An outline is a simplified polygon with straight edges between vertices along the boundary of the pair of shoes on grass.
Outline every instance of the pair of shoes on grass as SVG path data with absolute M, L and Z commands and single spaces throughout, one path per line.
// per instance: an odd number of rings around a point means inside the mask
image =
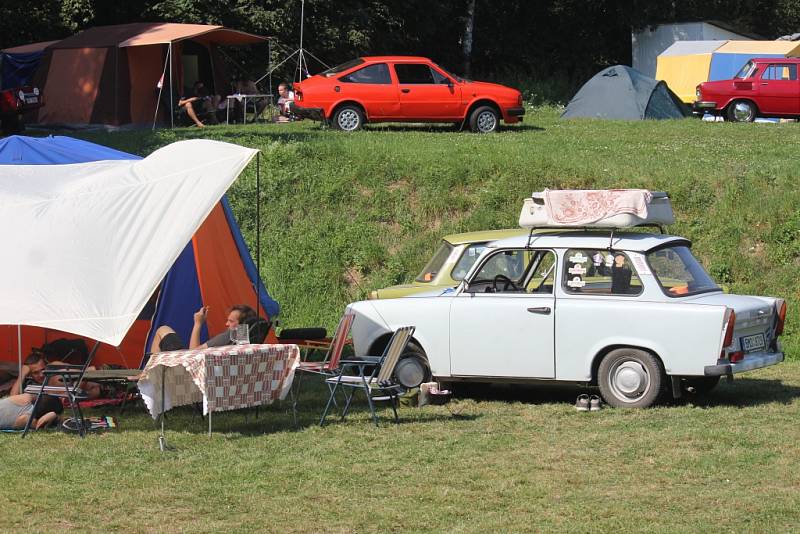
M 593 411 L 598 411 L 602 409 L 602 400 L 598 395 L 594 395 L 580 394 L 577 399 L 575 405 L 576 410 L 580 412 Z

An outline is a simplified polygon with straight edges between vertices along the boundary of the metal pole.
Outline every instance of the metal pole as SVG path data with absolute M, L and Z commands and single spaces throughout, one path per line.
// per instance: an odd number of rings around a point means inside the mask
M 257 164 L 256 173 L 256 183 L 257 187 L 256 200 L 256 255 L 257 281 L 256 285 L 257 291 L 257 304 L 256 308 L 257 316 L 260 316 L 260 297 L 261 277 L 260 268 L 261 264 L 260 241 L 260 151 L 258 151 L 256 159 Z
M 22 354 L 21 331 L 21 325 L 17 324 L 18 344 L 18 378 L 22 376 Z M 22 391 L 19 392 L 22 393 Z
M 174 128 L 174 99 L 173 84 L 172 75 L 173 71 L 172 48 L 172 42 L 170 42 L 168 46 L 169 68 L 169 76 L 170 92 L 169 96 L 170 100 L 170 120 L 171 128 Z
M 268 94 L 273 95 L 272 75 L 271 62 L 272 57 L 271 54 L 271 37 L 268 41 L 268 76 L 269 89 Z M 270 101 L 269 104 L 272 105 L 272 101 Z
M 303 45 L 304 23 L 304 0 L 301 0 L 301 14 L 300 37 L 300 45 L 299 50 L 298 69 L 299 69 L 298 76 L 298 82 L 303 80 Z

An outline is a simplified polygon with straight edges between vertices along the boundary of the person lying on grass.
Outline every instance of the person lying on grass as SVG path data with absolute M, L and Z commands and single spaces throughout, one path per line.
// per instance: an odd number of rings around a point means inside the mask
M 231 307 L 226 322 L 226 330 L 210 339 L 205 343 L 200 343 L 200 334 L 203 326 L 206 322 L 208 306 L 202 306 L 194 315 L 194 321 L 188 348 L 193 349 L 204 349 L 210 347 L 219 347 L 232 344 L 231 333 L 240 323 L 244 323 L 257 317 L 255 310 L 247 305 L 239 304 Z M 179 350 L 186 348 L 182 339 L 177 334 L 174 329 L 167 325 L 163 325 L 157 329 L 150 348 L 151 353 Z
M 14 395 L 0 399 L 0 429 L 7 430 L 23 429 L 31 414 L 36 398 L 33 394 L 24 394 Z M 63 405 L 59 399 L 44 395 L 40 401 L 33 418 L 32 427 L 38 429 L 45 427 L 57 421 L 58 416 L 63 410 Z

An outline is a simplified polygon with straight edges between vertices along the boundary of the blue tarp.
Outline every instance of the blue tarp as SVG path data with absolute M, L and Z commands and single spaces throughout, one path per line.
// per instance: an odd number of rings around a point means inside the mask
M 2 66 L 0 73 L 1 88 L 11 88 L 23 86 L 29 84 L 40 62 L 43 55 L 43 51 L 27 53 L 4 53 L 0 54 L 0 62 Z
M 0 139 L 0 164 L 9 165 L 41 165 L 80 163 L 104 160 L 122 160 L 141 159 L 140 157 L 103 146 L 65 136 L 51 136 L 39 138 L 15 135 Z
M 106 160 L 119 160 L 142 159 L 135 155 L 65 136 L 52 136 L 41 138 L 22 136 L 11 136 L 0 140 L 0 165 L 67 164 Z M 193 314 L 203 304 L 192 244 L 189 242 L 164 279 L 153 319 L 153 325 L 171 325 L 184 340 L 189 340 L 193 323 Z M 258 278 L 256 267 L 247 248 L 226 197 L 222 197 L 221 203 L 228 225 L 246 271 L 255 291 L 255 282 Z M 271 318 L 279 314 L 279 304 L 271 298 L 262 282 L 259 280 L 261 306 Z M 150 346 L 156 328 L 152 327 L 146 345 Z M 208 334 L 204 328 L 200 339 L 207 340 Z
M 745 64 L 750 60 L 757 57 L 772 58 L 770 57 L 781 58 L 786 57 L 781 54 L 743 53 L 722 53 L 716 52 L 712 54 L 708 81 L 727 80 L 732 79 Z

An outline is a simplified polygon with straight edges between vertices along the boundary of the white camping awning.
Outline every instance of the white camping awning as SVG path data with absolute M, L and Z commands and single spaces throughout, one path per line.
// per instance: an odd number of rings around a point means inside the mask
M 231 144 L 206 140 L 190 140 L 174 143 L 158 150 L 143 160 L 129 161 L 104 161 L 64 165 L 0 165 L 0 248 L 3 252 L 0 269 L 0 324 L 20 324 L 51 328 L 84 336 L 118 346 L 155 289 L 203 221 L 257 151 Z

